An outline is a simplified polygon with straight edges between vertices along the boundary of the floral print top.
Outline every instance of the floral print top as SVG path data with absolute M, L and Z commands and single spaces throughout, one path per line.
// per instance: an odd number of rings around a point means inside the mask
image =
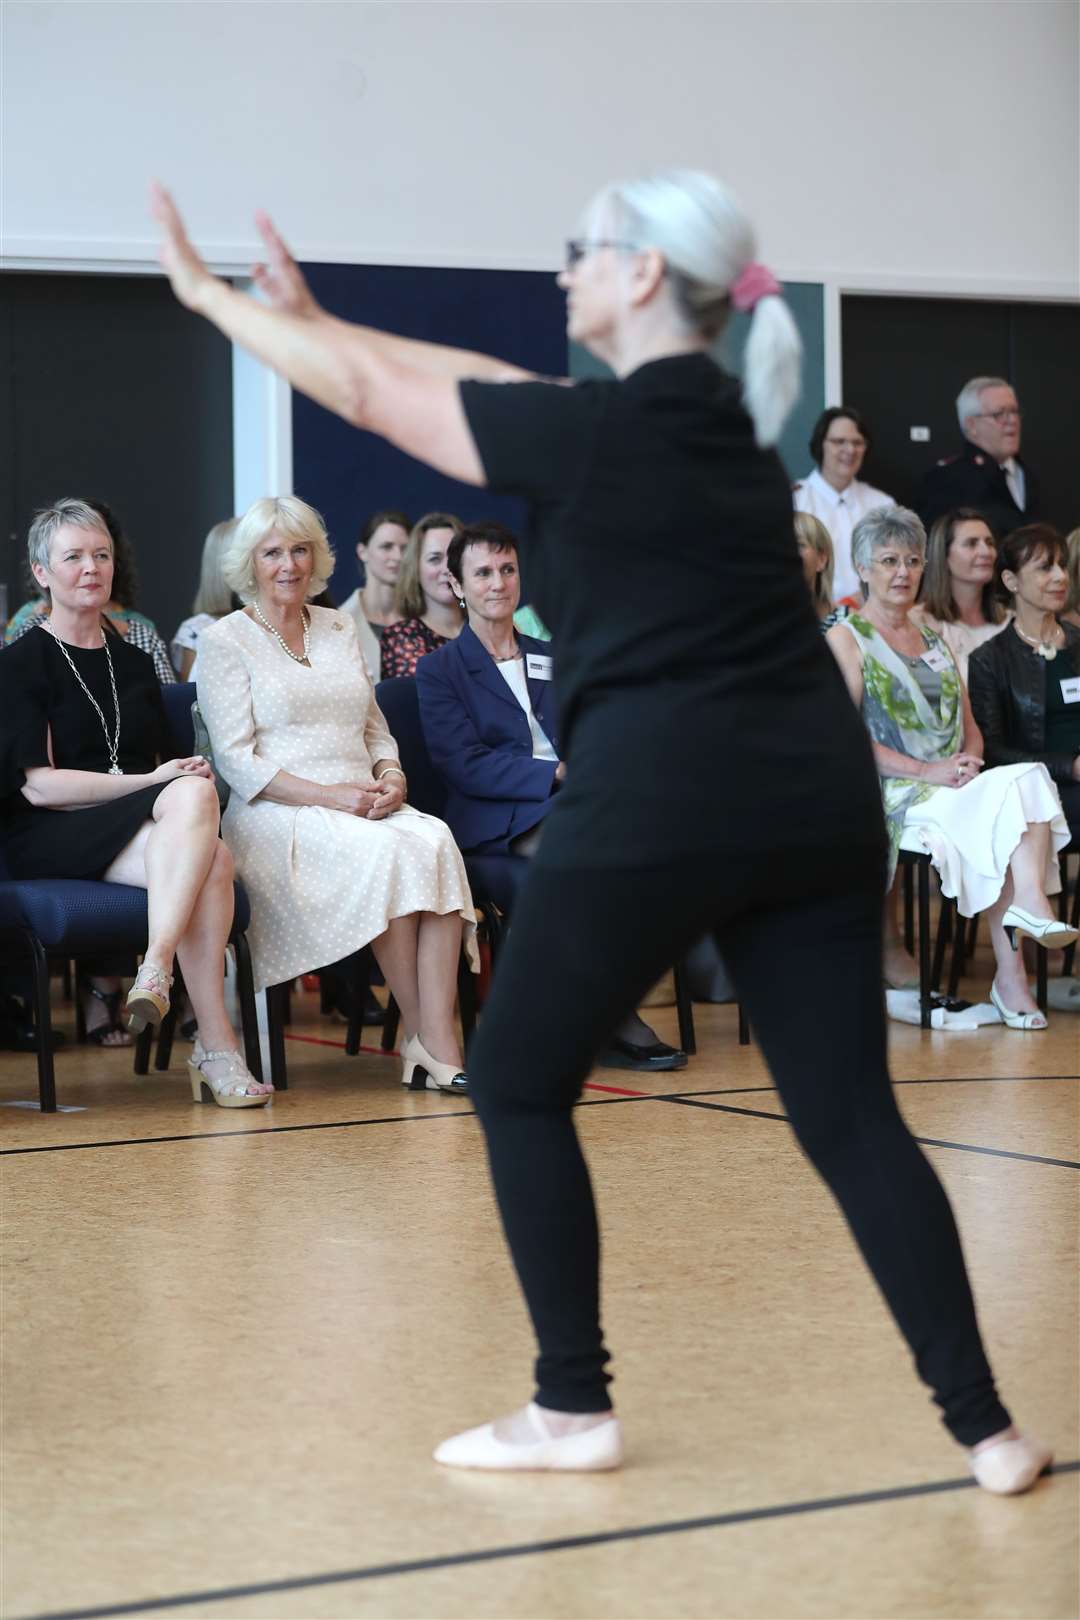
M 382 627 L 380 642 L 380 680 L 401 676 L 412 677 L 421 658 L 447 644 L 448 638 L 433 631 L 419 616 Z

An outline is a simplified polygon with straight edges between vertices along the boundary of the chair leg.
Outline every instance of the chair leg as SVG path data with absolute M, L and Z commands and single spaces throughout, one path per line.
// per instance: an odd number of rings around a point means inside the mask
M 263 1070 L 250 950 L 245 933 L 237 931 L 231 942 L 234 950 L 236 967 L 236 987 L 240 1013 L 245 1061 L 250 1072 L 259 1083 L 263 1083 Z
M 1039 1009 L 1045 1014 L 1048 1006 L 1048 954 L 1044 949 L 1036 947 L 1035 951 L 1036 959 L 1036 1002 Z
M 397 1042 L 400 1024 L 400 1012 L 394 997 L 390 994 L 387 1001 L 386 1013 L 382 1029 L 381 1050 L 385 1053 L 393 1053 Z
M 463 950 L 459 959 L 458 976 L 458 1000 L 462 1027 L 463 1047 L 467 1050 L 475 1031 L 477 1008 L 476 988 L 473 974 Z
M 134 1047 L 133 1068 L 134 1074 L 138 1076 L 146 1076 L 149 1070 L 150 1058 L 153 1046 L 154 1030 L 152 1025 L 146 1024 L 137 1036 Z
M 749 1022 L 743 1005 L 740 1000 L 737 1004 L 738 1024 L 738 1045 L 747 1046 L 751 1044 L 751 1039 Z
M 927 1029 L 931 1027 L 932 1004 L 931 999 L 931 958 L 929 912 L 929 860 L 919 860 L 918 865 L 918 950 L 920 990 L 920 1023 L 922 1028 Z
M 1071 927 L 1080 927 L 1080 864 L 1078 864 L 1077 874 L 1074 882 L 1072 907 L 1068 919 Z M 1067 977 L 1072 975 L 1076 955 L 1077 943 L 1075 942 L 1063 952 L 1062 975 Z M 1062 913 L 1063 917 L 1068 885 L 1068 858 L 1063 860 Z
M 174 979 L 169 1008 L 158 1030 L 157 1047 L 155 1059 L 155 1069 L 160 1072 L 166 1071 L 170 1066 L 178 1015 L 177 1011 L 183 986 L 178 963 L 174 970 Z
M 963 921 L 956 910 L 954 903 L 942 895 L 936 934 L 931 975 L 931 988 L 937 990 L 940 986 L 943 972 L 946 949 L 951 938 L 954 943 L 954 958 L 956 943 L 962 938 L 963 928 Z
M 276 1092 L 288 1089 L 288 1084 L 284 1032 L 284 1013 L 288 1000 L 288 985 L 279 984 L 267 987 L 265 991 L 267 1011 L 268 1038 L 270 1061 L 270 1080 Z
M 28 930 L 26 936 L 31 949 L 34 1009 L 38 1048 L 37 1055 L 39 1106 L 43 1113 L 56 1111 L 55 1081 L 51 1033 L 50 978 L 48 959 L 45 950 L 36 934 Z
M 73 996 L 73 984 L 72 963 L 70 958 L 65 958 L 62 965 L 61 974 L 62 993 L 65 1003 L 71 1003 Z
M 955 933 L 947 991 L 949 998 L 956 998 L 958 994 L 960 979 L 971 948 L 969 941 L 973 936 L 974 919 L 969 923 L 956 911 Z
M 913 873 L 911 864 L 906 862 L 901 866 L 902 878 L 903 916 L 903 930 L 905 947 L 909 955 L 913 953 L 914 945 Z
M 365 948 L 356 953 L 351 988 L 351 1012 L 346 1033 L 345 1050 L 347 1055 L 355 1056 L 359 1055 L 363 1033 L 363 1013 L 370 984 L 372 955 L 369 949 Z
M 692 1004 L 686 972 L 685 963 L 680 959 L 674 963 L 673 976 L 678 1022 L 680 1048 L 688 1055 L 694 1055 L 696 1051 L 696 1037 Z

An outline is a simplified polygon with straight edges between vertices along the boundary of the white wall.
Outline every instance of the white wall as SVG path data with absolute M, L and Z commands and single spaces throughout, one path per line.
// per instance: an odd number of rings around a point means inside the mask
M 587 193 L 607 177 L 676 160 L 713 168 L 744 194 L 759 224 L 762 252 L 783 275 L 849 285 L 1070 294 L 1080 291 L 1078 8 L 1074 0 L 751 3 L 210 3 L 7 0 L 0 8 L 2 38 L 2 250 L 7 264 L 144 263 L 154 255 L 143 199 L 151 174 L 173 185 L 197 238 L 222 265 L 247 262 L 252 207 L 269 207 L 302 257 L 327 260 L 551 267 Z

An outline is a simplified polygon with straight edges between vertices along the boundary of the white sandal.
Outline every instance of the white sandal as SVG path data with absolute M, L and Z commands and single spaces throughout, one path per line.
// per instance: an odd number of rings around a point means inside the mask
M 1028 937 L 1035 943 L 1049 949 L 1063 949 L 1074 943 L 1080 935 L 1080 931 L 1055 918 L 1040 918 L 1015 905 L 1009 905 L 1002 919 L 1002 927 L 1014 952 L 1018 949 L 1017 936 Z
M 251 1093 L 248 1086 L 259 1083 L 248 1069 L 241 1053 L 235 1049 L 206 1051 L 197 1036 L 189 1062 L 193 1102 L 204 1102 L 204 1091 L 209 1093 L 209 1099 L 224 1107 L 242 1107 L 263 1106 L 271 1100 L 273 1091 Z M 229 1066 L 226 1074 L 213 1078 L 204 1072 L 204 1066 L 215 1062 L 227 1062 Z
M 1044 1030 L 1048 1027 L 1047 1017 L 1040 1011 L 1030 1012 L 1014 1012 L 1009 1010 L 1001 999 L 993 982 L 990 988 L 990 1000 L 1002 1021 L 1009 1028 L 1025 1031 Z

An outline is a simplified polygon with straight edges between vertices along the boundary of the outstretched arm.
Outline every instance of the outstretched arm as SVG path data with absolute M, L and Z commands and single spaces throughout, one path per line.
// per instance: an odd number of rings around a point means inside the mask
M 527 380 L 531 374 L 488 356 L 398 337 L 336 319 L 318 305 L 281 237 L 265 213 L 255 219 L 267 250 L 267 263 L 254 267 L 254 280 L 269 302 L 259 302 L 211 273 L 192 245 L 169 192 L 154 185 L 151 208 L 164 233 L 160 257 L 179 301 L 212 323 L 303 392 L 354 425 L 384 437 L 399 448 L 448 475 L 479 486 L 485 482 L 482 464 L 460 402 L 457 382 L 464 377 L 507 382 Z

